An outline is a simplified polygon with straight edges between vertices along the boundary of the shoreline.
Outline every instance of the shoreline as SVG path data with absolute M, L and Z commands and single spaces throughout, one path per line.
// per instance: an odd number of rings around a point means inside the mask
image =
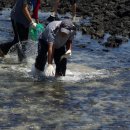
M 102 1 L 98 0 L 92 1 L 94 0 L 78 0 L 77 7 L 77 15 L 79 15 L 84 18 L 90 18 L 90 23 L 86 25 L 83 22 L 80 26 L 80 30 L 85 34 L 91 35 L 92 38 L 95 39 L 99 40 L 104 37 L 105 33 L 109 33 L 111 36 L 105 44 L 105 46 L 110 47 L 118 47 L 122 42 L 127 41 L 130 37 L 130 1 L 128 0 L 121 1 L 119 0 L 112 1 L 112 0 L 109 1 L 107 0 Z M 71 11 L 70 8 L 70 6 L 68 2 L 63 3 L 60 4 L 60 7 L 58 11 L 59 14 L 63 14 L 69 11 Z M 6 7 L 12 8 L 16 0 L 9 0 L 7 1 L 0 1 L 0 8 L 1 10 Z M 44 11 L 44 10 L 48 11 L 52 11 L 51 4 L 52 3 L 45 3 L 45 1 L 43 0 L 41 4 L 41 8 L 40 9 Z M 122 36 L 122 38 L 116 37 L 118 36 Z M 111 43 L 112 41 L 112 45 Z

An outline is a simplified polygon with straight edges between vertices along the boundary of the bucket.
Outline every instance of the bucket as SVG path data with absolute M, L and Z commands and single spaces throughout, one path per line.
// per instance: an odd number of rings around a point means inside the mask
M 29 39 L 34 40 L 32 41 L 37 41 L 40 35 L 44 30 L 44 26 L 42 24 L 38 23 L 36 26 L 36 28 L 30 27 L 29 30 Z

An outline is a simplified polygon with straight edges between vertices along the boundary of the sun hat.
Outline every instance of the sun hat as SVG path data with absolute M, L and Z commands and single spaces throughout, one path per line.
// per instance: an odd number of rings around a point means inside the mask
M 73 31 L 75 26 L 74 25 L 71 20 L 67 19 L 63 19 L 65 20 L 62 20 L 61 25 L 61 32 L 65 32 L 64 33 L 68 34 L 72 31 Z

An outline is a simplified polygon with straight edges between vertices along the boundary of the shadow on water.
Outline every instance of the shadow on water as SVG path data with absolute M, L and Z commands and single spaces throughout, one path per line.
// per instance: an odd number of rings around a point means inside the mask
M 61 129 L 63 130 L 68 129 L 75 129 L 79 130 L 79 129 L 83 130 L 88 129 L 119 129 L 117 128 L 124 129 L 129 129 L 129 100 L 130 94 L 129 86 L 130 82 L 129 79 L 129 70 L 124 70 L 119 72 L 114 76 L 108 78 L 102 79 L 98 79 L 95 81 L 92 80 L 88 82 L 80 83 L 68 83 L 47 81 L 41 82 L 22 82 L 20 78 L 14 81 L 8 82 L 0 82 L 0 87 L 1 85 L 0 92 L 1 90 L 0 97 L 0 102 L 1 117 L 0 125 L 2 129 L 7 128 L 18 129 L 22 128 L 29 129 Z M 12 79 L 9 76 L 7 81 Z M 125 78 L 126 74 L 128 77 Z
M 90 129 L 95 130 L 100 129 L 104 130 L 108 129 L 112 129 L 112 130 L 120 128 L 121 129 L 129 129 L 129 102 L 130 92 L 128 88 L 130 83 L 129 78 L 127 79 L 122 79 L 122 72 L 121 73 L 108 79 L 100 79 L 96 81 L 90 81 L 86 83 L 79 83 L 73 84 L 60 82 L 56 83 L 52 82 L 43 82 L 42 84 L 39 82 L 30 83 L 28 82 L 10 82 L 10 84 L 3 82 L 2 84 L 0 97 L 1 101 L 0 105 L 1 115 L 0 127 L 4 129 L 5 128 L 20 129 L 20 128 L 29 129 L 55 129 L 66 130 L 64 129 L 88 130 Z M 123 80 L 120 80 L 121 84 L 117 86 L 117 77 Z M 124 71 L 123 74 L 124 75 L 128 74 L 128 71 Z M 125 80 L 125 84 L 123 81 Z
M 45 79 L 41 81 L 35 81 L 30 77 L 29 72 L 36 56 L 36 52 L 37 44 L 33 43 L 29 43 L 27 47 L 33 48 L 31 53 L 27 51 L 28 58 L 28 62 L 23 64 L 17 64 L 17 58 L 10 53 L 8 57 L 0 60 L 0 125 L 0 129 L 4 130 L 73 130 L 126 130 L 130 129 L 130 118 L 129 114 L 130 102 L 130 91 L 129 87 L 130 83 L 130 62 L 129 56 L 130 48 L 129 44 L 124 44 L 119 48 L 113 49 L 109 49 L 108 53 L 103 51 L 104 47 L 100 45 L 96 41 L 85 35 L 83 35 L 78 31 L 74 41 L 73 48 L 74 48 L 72 56 L 69 60 L 67 72 L 67 76 L 62 78 L 56 79 Z M 12 38 L 6 29 L 5 32 L 0 31 L 0 41 L 2 42 Z M 0 17 L 0 19 L 4 19 L 8 19 L 7 15 Z M 4 25 L 7 23 L 0 20 L 0 24 Z M 81 48 L 80 45 L 85 45 L 85 47 Z

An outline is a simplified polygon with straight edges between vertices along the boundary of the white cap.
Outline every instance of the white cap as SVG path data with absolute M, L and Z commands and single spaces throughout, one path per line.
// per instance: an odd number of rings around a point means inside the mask
M 61 30 L 61 32 L 68 34 L 71 32 L 67 29 L 62 27 Z
M 74 25 L 70 19 L 64 19 L 63 21 L 62 19 L 61 26 L 61 32 L 63 32 L 67 34 L 69 34 L 71 31 L 72 29 L 73 31 Z

